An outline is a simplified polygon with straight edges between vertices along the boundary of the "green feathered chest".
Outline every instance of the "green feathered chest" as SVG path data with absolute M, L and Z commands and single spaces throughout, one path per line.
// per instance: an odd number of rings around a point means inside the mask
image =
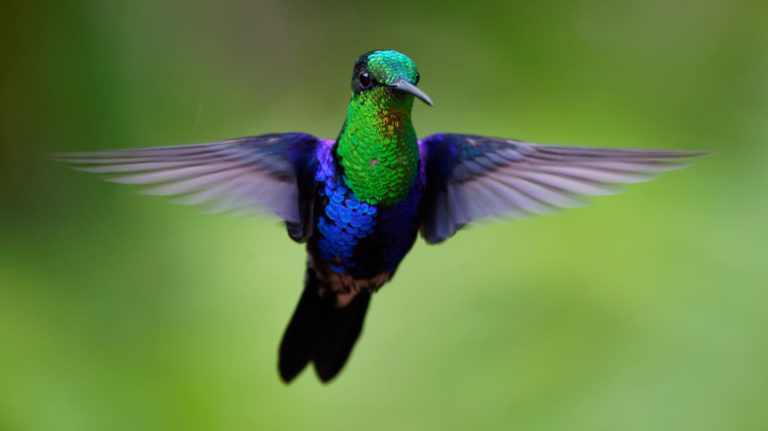
M 405 197 L 414 183 L 419 166 L 419 152 L 416 134 L 410 119 L 410 106 L 381 108 L 381 105 L 367 101 L 357 106 L 351 106 L 344 128 L 337 142 L 336 155 L 343 170 L 346 184 L 355 194 L 359 200 L 372 204 L 390 204 L 398 201 Z

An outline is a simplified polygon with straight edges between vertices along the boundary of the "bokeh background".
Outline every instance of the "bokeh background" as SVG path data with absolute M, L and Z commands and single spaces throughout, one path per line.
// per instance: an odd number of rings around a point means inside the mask
M 768 229 L 768 3 L 760 0 L 500 1 L 494 3 L 289 1 L 79 1 L 36 3 L 13 0 L 3 2 L 0 120 L 0 431 L 335 429 L 340 430 L 506 429 L 527 430 L 768 430 Z M 344 117 L 352 65 L 360 52 L 391 47 L 409 54 L 421 68 L 421 85 L 437 103 L 432 110 L 418 103 L 414 115 L 419 134 L 454 131 L 575 145 L 717 150 L 717 154 L 619 195 L 595 199 L 592 206 L 537 219 L 476 226 L 435 248 L 418 242 L 393 281 L 374 298 L 363 336 L 343 374 L 329 386 L 320 385 L 310 370 L 289 387 L 276 374 L 276 346 L 300 293 L 305 253 L 275 220 L 202 215 L 195 208 L 175 206 L 45 160 L 43 152 L 134 147 L 201 142 L 276 131 L 303 131 L 334 138 Z

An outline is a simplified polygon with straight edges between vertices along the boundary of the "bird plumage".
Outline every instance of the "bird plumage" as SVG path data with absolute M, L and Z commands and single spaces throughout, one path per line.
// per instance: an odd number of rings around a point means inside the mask
M 681 167 L 685 160 L 701 152 L 591 148 L 535 144 L 508 139 L 441 133 L 418 140 L 410 118 L 414 97 L 431 104 L 431 99 L 416 86 L 420 77 L 411 59 L 395 51 L 374 51 L 363 55 L 353 67 L 352 96 L 344 125 L 336 140 L 321 139 L 305 133 L 269 134 L 206 144 L 114 151 L 54 154 L 53 158 L 74 164 L 83 171 L 115 175 L 111 181 L 151 186 L 148 193 L 176 197 L 184 204 L 207 204 L 217 211 L 256 212 L 266 210 L 285 221 L 290 238 L 306 244 L 308 256 L 303 294 L 280 344 L 278 369 L 287 383 L 312 362 L 320 379 L 328 382 L 343 368 L 362 329 L 371 295 L 390 279 L 420 233 L 429 244 L 444 241 L 466 225 L 480 219 L 544 214 L 560 208 L 579 205 L 583 196 L 613 193 L 617 184 L 649 180 L 654 173 Z

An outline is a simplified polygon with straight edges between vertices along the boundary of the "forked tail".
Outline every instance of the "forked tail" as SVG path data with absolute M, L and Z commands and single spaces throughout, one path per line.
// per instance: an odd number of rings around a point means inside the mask
M 282 379 L 288 384 L 312 361 L 318 376 L 325 383 L 334 378 L 344 366 L 361 332 L 371 295 L 367 292 L 358 293 L 349 304 L 341 308 L 337 308 L 335 295 L 329 289 L 322 289 L 325 293 L 321 298 L 320 291 L 320 282 L 314 270 L 308 266 L 305 281 L 305 287 L 299 302 L 284 334 L 279 349 L 279 371 Z

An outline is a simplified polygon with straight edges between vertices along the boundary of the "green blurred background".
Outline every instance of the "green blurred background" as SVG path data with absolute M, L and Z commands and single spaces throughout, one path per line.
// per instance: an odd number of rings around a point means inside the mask
M 506 429 L 529 430 L 768 430 L 768 270 L 764 261 L 768 250 L 768 3 L 759 0 L 467 2 L 452 7 L 443 2 L 166 1 L 4 2 L 0 106 L 0 431 L 336 429 L 341 430 Z M 360 53 L 375 48 L 398 48 L 418 62 L 424 88 L 437 103 L 432 110 L 417 104 L 414 121 L 420 134 L 448 131 L 487 134 L 560 144 L 717 150 L 717 154 L 620 195 L 595 199 L 594 205 L 543 218 L 471 227 L 437 248 L 418 243 L 393 281 L 375 297 L 363 336 L 343 374 L 329 386 L 320 385 L 310 371 L 285 387 L 276 374 L 276 346 L 300 293 L 305 253 L 274 220 L 202 215 L 194 208 L 175 206 L 44 160 L 43 152 L 195 143 L 266 132 L 303 131 L 334 138 L 344 117 L 352 65 Z

